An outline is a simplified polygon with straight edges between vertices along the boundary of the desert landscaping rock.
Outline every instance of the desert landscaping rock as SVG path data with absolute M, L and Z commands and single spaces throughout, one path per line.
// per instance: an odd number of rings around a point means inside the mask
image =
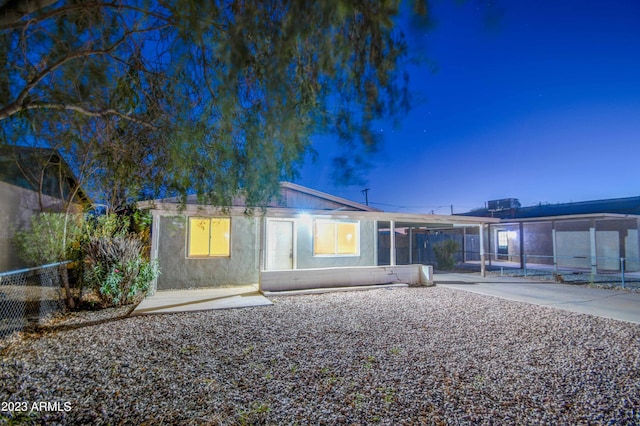
M 611 424 L 628 425 L 640 423 L 640 326 L 633 324 L 520 303 L 439 287 L 432 287 L 280 297 L 273 298 L 274 306 L 244 309 L 136 317 L 22 339 L 3 352 L 0 367 L 0 402 L 70 402 L 70 409 L 36 411 L 16 414 L 36 424 L 409 424 Z M 1 412 L 5 419 L 14 414 Z

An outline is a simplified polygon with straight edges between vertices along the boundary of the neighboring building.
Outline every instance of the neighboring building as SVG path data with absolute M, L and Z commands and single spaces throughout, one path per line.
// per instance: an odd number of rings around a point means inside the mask
M 248 215 L 241 199 L 237 199 L 231 207 L 225 210 L 215 207 L 197 204 L 195 197 L 188 198 L 186 205 L 181 206 L 177 199 L 158 200 L 139 203 L 139 208 L 151 210 L 153 217 L 152 240 L 152 258 L 158 259 L 162 271 L 155 288 L 162 289 L 247 285 L 260 283 L 262 290 L 294 289 L 309 286 L 362 285 L 397 281 L 404 270 L 399 264 L 409 265 L 417 262 L 410 253 L 403 253 L 401 247 L 395 247 L 402 236 L 427 229 L 457 226 L 481 227 L 483 223 L 497 223 L 498 219 L 466 217 L 388 213 L 355 202 L 291 183 L 281 183 L 281 196 L 268 206 Z M 321 276 L 321 282 L 314 284 L 314 276 Z M 405 267 L 418 272 L 419 267 Z
M 534 206 L 521 207 L 518 199 L 512 198 L 488 201 L 485 208 L 471 210 L 470 212 L 460 214 L 463 215 L 482 217 L 493 217 L 503 219 L 519 219 L 587 214 L 597 214 L 612 213 L 619 214 L 640 215 L 640 197 L 628 197 L 626 198 L 620 198 L 564 203 L 551 204 L 547 203 L 540 203 Z
M 503 208 L 489 208 L 473 210 L 462 215 L 467 215 L 500 218 L 501 222 L 488 227 L 485 240 L 485 250 L 493 260 L 498 260 L 533 263 L 555 265 L 561 268 L 587 269 L 596 272 L 608 272 L 619 271 L 624 262 L 625 271 L 640 271 L 640 197 L 622 198 L 555 204 L 541 204 L 529 207 L 502 204 Z M 488 206 L 494 206 L 497 204 L 489 201 Z
M 49 149 L 18 147 L 0 145 L 0 272 L 22 268 L 26 266 L 19 258 L 11 242 L 15 231 L 28 227 L 32 216 L 37 212 L 46 211 L 62 211 L 64 207 L 64 198 L 76 184 L 69 168 L 56 151 Z M 81 191 L 76 199 L 87 201 L 86 196 Z M 60 187 L 65 192 L 60 196 Z

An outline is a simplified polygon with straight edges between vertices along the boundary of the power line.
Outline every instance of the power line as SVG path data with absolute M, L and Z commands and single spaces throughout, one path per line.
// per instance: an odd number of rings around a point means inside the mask
M 406 206 L 399 205 L 374 202 L 370 202 L 370 204 L 374 204 L 384 206 L 402 208 L 450 208 L 451 204 L 443 205 L 430 205 L 410 206 L 412 205 Z M 454 207 L 466 207 L 464 206 L 458 206 L 454 205 Z
M 429 210 L 433 214 L 434 210 L 443 209 L 447 209 L 453 215 L 453 209 L 460 210 L 470 210 L 475 207 L 447 204 L 449 205 L 400 205 L 384 203 L 376 202 L 369 202 L 369 204 L 379 206 L 390 207 L 405 210 L 410 209 Z

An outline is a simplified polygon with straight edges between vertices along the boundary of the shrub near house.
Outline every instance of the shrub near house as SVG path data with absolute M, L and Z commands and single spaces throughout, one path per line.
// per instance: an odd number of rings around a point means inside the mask
M 158 261 L 150 261 L 146 252 L 147 245 L 145 240 L 149 235 L 146 228 L 148 223 L 138 214 L 131 215 L 134 222 L 133 226 L 129 217 L 110 214 L 91 219 L 82 246 L 84 278 L 89 287 L 93 289 L 104 307 L 120 306 L 139 302 L 145 295 L 151 282 L 159 275 Z
M 112 238 L 99 237 L 91 239 L 86 245 L 85 272 L 85 278 L 90 286 L 94 288 L 105 306 L 120 306 L 138 302 L 146 294 L 150 283 L 158 276 L 158 269 L 157 262 L 151 262 L 143 258 L 144 243 L 135 237 L 127 236 L 116 236 Z
M 17 232 L 14 243 L 24 259 L 35 266 L 65 260 L 72 260 L 72 274 L 75 278 L 75 288 L 67 290 L 66 299 L 67 308 L 72 309 L 81 306 L 82 299 L 85 295 L 84 288 L 88 289 L 97 296 L 102 307 L 120 306 L 138 302 L 143 298 L 150 284 L 160 274 L 157 262 L 148 260 L 146 239 L 149 234 L 140 224 L 145 221 L 137 220 L 134 227 L 137 231 L 131 231 L 130 218 L 113 214 L 101 216 L 80 215 L 66 216 L 64 214 L 42 213 L 33 217 L 31 229 Z
M 457 241 L 453 240 L 445 240 L 440 243 L 433 246 L 433 248 L 436 259 L 437 264 L 439 269 L 444 270 L 450 270 L 454 268 L 455 264 L 454 254 L 459 250 L 459 245 Z

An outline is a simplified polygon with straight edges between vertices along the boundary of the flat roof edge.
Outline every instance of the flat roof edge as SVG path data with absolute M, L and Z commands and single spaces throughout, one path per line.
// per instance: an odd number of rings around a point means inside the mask
M 530 222 L 538 222 L 554 220 L 573 220 L 604 219 L 622 219 L 626 218 L 631 219 L 640 219 L 640 215 L 617 213 L 590 213 L 588 214 L 560 215 L 554 216 L 543 216 L 527 218 L 517 218 L 501 219 L 501 223 L 507 224 L 507 223 Z
M 432 224 L 455 225 L 462 226 L 466 225 L 473 226 L 485 224 L 500 223 L 500 219 L 494 218 L 448 215 L 442 215 L 369 211 L 343 210 L 339 209 L 333 210 L 318 210 L 275 208 L 255 208 L 251 216 L 257 217 L 259 216 L 279 218 L 292 217 L 298 217 L 306 215 L 313 216 L 329 216 L 337 218 L 388 221 Z M 144 207 L 160 214 L 208 214 L 223 215 L 227 214 L 235 216 L 246 215 L 246 209 L 242 207 L 232 207 L 227 209 L 206 205 L 181 205 L 177 203 L 150 203 Z

